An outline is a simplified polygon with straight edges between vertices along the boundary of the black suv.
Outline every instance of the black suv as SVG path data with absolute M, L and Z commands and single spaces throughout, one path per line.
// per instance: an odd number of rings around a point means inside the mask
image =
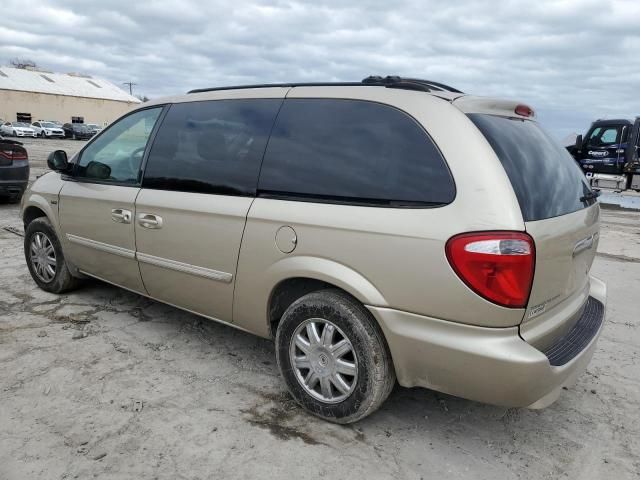
M 65 134 L 65 138 L 77 139 L 82 140 L 86 140 L 92 138 L 95 134 L 95 132 L 89 129 L 85 124 L 77 123 L 67 123 L 62 126 Z

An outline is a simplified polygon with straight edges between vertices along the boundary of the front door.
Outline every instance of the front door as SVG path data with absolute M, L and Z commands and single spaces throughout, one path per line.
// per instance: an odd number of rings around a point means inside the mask
M 140 190 L 140 167 L 150 136 L 163 107 L 155 107 L 134 112 L 115 123 L 82 150 L 74 163 L 73 171 L 61 190 L 59 201 L 60 221 L 65 253 L 71 262 L 84 273 L 141 293 L 146 293 L 142 283 L 135 255 L 135 233 L 134 228 L 135 200 Z
M 588 135 L 583 153 L 583 159 L 581 162 L 586 171 L 592 171 L 596 173 L 620 174 L 622 165 L 619 161 L 619 154 L 623 125 L 604 125 L 595 127 Z
M 144 170 L 142 189 L 136 200 L 136 231 L 137 255 L 144 284 L 151 297 L 209 317 L 228 322 L 232 322 L 232 303 L 238 257 L 247 214 L 255 196 L 259 170 L 269 133 L 284 95 L 283 88 L 271 93 L 276 98 L 199 101 L 172 105 L 159 129 Z

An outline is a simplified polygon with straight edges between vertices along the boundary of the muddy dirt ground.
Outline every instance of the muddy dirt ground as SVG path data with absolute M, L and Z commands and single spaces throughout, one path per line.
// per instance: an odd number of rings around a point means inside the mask
M 308 416 L 289 399 L 276 368 L 272 343 L 104 284 L 91 282 L 72 294 L 57 296 L 38 290 L 25 267 L 17 206 L 1 204 L 0 215 L 0 228 L 0 479 L 150 479 L 263 478 L 419 479 L 442 478 L 471 479 L 640 479 L 640 212 L 603 209 L 602 239 L 592 273 L 608 282 L 609 292 L 606 326 L 588 371 L 553 406 L 541 411 L 493 407 L 421 389 L 396 388 L 381 410 L 354 426 L 335 426 Z M 34 140 L 28 144 L 36 175 L 44 170 L 44 155 L 54 148 L 78 149 L 82 142 Z

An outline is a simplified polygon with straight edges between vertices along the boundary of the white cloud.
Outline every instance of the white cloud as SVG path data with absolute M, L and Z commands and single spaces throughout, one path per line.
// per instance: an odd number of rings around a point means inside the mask
M 447 3 L 415 0 L 345 2 L 340 0 L 290 1 L 167 1 L 135 2 L 119 0 L 81 4 L 49 0 L 10 0 L 3 2 L 3 18 L 0 30 L 0 64 L 16 56 L 31 58 L 44 67 L 58 71 L 84 71 L 116 82 L 135 81 L 137 92 L 154 97 L 206 86 L 285 81 L 358 80 L 370 74 L 396 74 L 440 80 L 468 92 L 520 99 L 536 107 L 542 122 L 560 138 L 573 130 L 582 131 L 592 119 L 605 116 L 632 116 L 640 111 L 637 87 L 640 82 L 639 29 L 640 3 L 635 0 L 581 0 L 524 2 L 515 0 L 497 2 L 465 1 Z

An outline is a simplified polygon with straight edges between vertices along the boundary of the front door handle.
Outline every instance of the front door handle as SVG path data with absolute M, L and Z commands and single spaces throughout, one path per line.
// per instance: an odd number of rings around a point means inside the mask
M 138 221 L 139 225 L 145 228 L 150 229 L 158 229 L 162 228 L 163 222 L 162 217 L 153 214 L 145 213 L 140 213 L 138 216 Z
M 131 211 L 124 209 L 112 209 L 111 214 L 113 221 L 118 223 L 131 224 L 132 213 Z

